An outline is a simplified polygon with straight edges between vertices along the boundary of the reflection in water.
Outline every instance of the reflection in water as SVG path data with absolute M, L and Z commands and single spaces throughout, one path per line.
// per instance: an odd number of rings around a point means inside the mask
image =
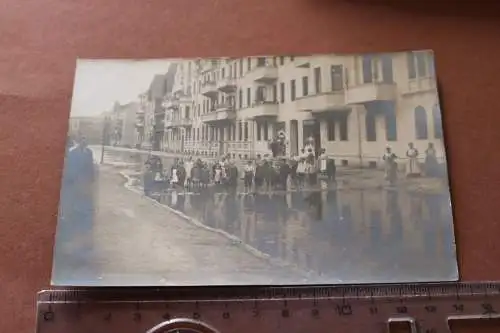
M 164 203 L 197 219 L 208 226 L 221 229 L 240 238 L 244 242 L 273 257 L 300 267 L 332 278 L 347 279 L 368 279 L 373 281 L 425 279 L 430 272 L 435 276 L 445 276 L 454 272 L 454 252 L 451 210 L 448 194 L 427 194 L 393 190 L 358 190 L 275 193 L 237 194 L 216 192 L 212 187 L 193 194 L 172 193 L 160 198 Z
M 413 192 L 402 189 L 379 189 L 276 193 L 263 193 L 244 195 L 234 193 L 220 193 L 220 188 L 214 187 L 198 190 L 196 194 L 172 193 L 161 197 L 161 201 L 175 209 L 195 218 L 209 227 L 221 229 L 239 238 L 244 242 L 273 257 L 323 275 L 326 281 L 339 279 L 354 282 L 392 282 L 445 279 L 456 276 L 456 266 L 452 217 L 449 192 L 434 194 Z M 144 161 L 128 155 L 117 158 L 121 163 L 125 160 L 140 170 Z M 164 159 L 164 167 L 168 170 L 174 160 Z

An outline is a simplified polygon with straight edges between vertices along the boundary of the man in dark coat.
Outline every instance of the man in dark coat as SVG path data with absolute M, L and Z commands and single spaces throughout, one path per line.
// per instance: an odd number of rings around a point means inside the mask
M 55 264 L 62 261 L 74 263 L 75 267 L 85 264 L 81 261 L 86 261 L 91 260 L 92 244 L 92 232 L 95 206 L 94 205 L 95 165 L 92 151 L 87 146 L 86 138 L 80 138 L 78 144 L 69 150 L 66 156 L 62 182 L 61 197 L 55 254 L 56 259 Z

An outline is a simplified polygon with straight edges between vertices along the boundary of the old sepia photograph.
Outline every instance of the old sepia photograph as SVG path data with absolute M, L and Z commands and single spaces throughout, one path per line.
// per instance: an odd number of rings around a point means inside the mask
M 306 56 L 253 56 L 241 58 L 125 60 L 105 60 L 81 59 L 77 61 L 62 180 L 52 279 L 53 286 L 167 286 L 335 284 L 456 281 L 458 277 L 452 211 L 440 104 L 437 89 L 434 56 L 431 50 L 405 52 L 372 54 L 322 54 Z

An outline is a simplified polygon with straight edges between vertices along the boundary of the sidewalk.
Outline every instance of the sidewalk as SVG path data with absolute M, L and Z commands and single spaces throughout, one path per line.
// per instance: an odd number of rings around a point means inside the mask
M 101 277 L 97 283 L 108 285 L 132 285 L 151 284 L 155 285 L 258 284 L 309 283 L 308 275 L 290 268 L 285 268 L 273 265 L 268 260 L 260 258 L 249 252 L 238 244 L 217 233 L 202 229 L 189 223 L 168 210 L 153 203 L 149 200 L 123 187 L 124 179 L 109 168 L 100 166 L 98 208 L 94 231 L 94 247 L 96 255 L 95 261 L 99 268 Z
M 390 187 L 385 179 L 385 174 L 383 170 L 375 169 L 365 169 L 341 167 L 337 169 L 337 181 L 339 185 L 339 189 L 366 189 Z M 400 172 L 398 175 L 398 179 L 396 182 L 395 187 L 401 187 L 411 192 L 442 193 L 448 189 L 448 184 L 447 179 L 425 177 L 425 176 L 417 178 L 406 178 L 404 173 Z

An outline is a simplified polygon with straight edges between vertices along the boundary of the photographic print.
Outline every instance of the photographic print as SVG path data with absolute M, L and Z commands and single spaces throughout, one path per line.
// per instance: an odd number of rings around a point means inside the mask
M 57 286 L 195 286 L 218 285 L 285 285 L 454 281 L 458 279 L 453 223 L 441 113 L 432 50 L 373 54 L 324 54 L 305 56 L 255 56 L 240 58 L 140 60 L 77 60 L 62 181 L 52 280 Z

